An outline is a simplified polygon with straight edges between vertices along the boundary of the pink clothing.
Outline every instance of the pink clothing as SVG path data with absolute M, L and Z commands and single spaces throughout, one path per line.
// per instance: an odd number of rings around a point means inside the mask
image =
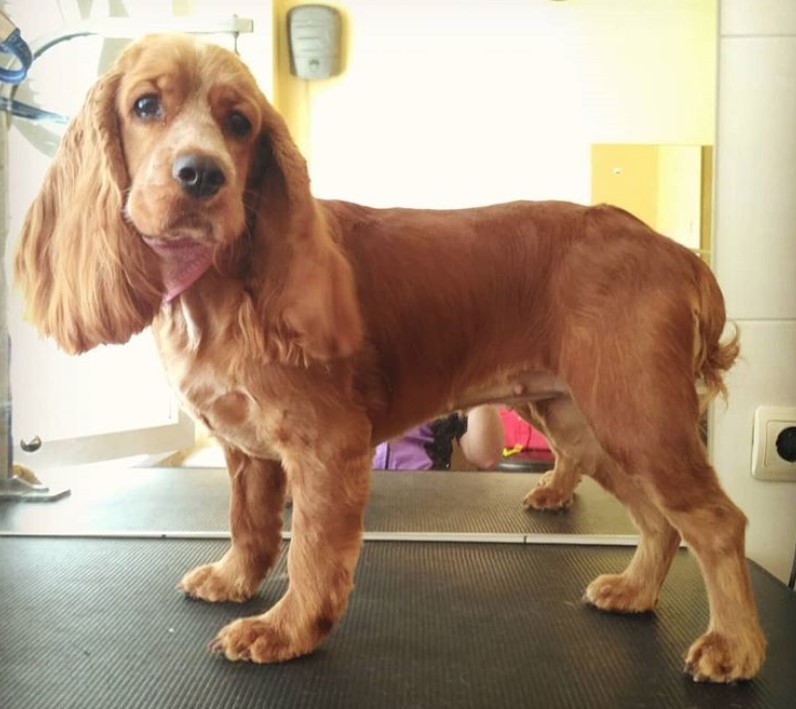
M 502 406 L 499 412 L 503 423 L 505 439 L 505 448 L 512 449 L 518 446 L 523 450 L 550 450 L 549 445 L 543 435 L 522 419 L 514 412 Z

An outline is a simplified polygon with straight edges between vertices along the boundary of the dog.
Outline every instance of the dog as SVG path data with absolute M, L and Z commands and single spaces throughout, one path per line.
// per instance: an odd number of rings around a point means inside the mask
M 293 494 L 292 537 L 288 558 L 289 587 L 281 599 L 263 615 L 236 620 L 220 630 L 210 647 L 231 660 L 276 663 L 311 653 L 345 612 L 360 548 L 373 445 L 436 415 L 485 403 L 506 403 L 538 423 L 570 476 L 589 475 L 624 502 L 640 531 L 639 546 L 625 572 L 597 577 L 584 592 L 587 602 L 605 611 L 631 613 L 651 611 L 681 539 L 686 541 L 702 568 L 710 606 L 710 626 L 686 653 L 686 669 L 698 680 L 727 682 L 754 677 L 763 662 L 766 644 L 758 619 L 744 554 L 745 516 L 722 491 L 698 433 L 699 416 L 708 401 L 724 391 L 722 377 L 738 354 L 737 333 L 726 338 L 723 297 L 709 269 L 699 258 L 619 208 L 556 202 L 521 202 L 459 210 L 380 209 L 313 198 L 306 165 L 283 122 L 237 55 L 185 36 L 151 35 L 131 44 L 91 89 L 65 135 L 23 226 L 13 269 L 31 321 L 69 353 L 81 353 L 103 343 L 121 343 L 150 324 L 168 376 L 186 408 L 220 440 L 231 479 L 231 547 L 220 560 L 188 572 L 179 584 L 187 596 L 212 602 L 245 600 L 254 594 L 280 549 L 283 500 L 288 479 Z

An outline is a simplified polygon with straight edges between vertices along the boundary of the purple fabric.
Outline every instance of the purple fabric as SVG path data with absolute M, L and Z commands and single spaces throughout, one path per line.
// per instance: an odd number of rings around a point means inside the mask
M 375 470 L 429 470 L 433 464 L 426 450 L 426 444 L 433 442 L 433 434 L 429 422 L 418 427 L 410 430 L 401 437 L 379 444 L 376 448 L 372 466 Z

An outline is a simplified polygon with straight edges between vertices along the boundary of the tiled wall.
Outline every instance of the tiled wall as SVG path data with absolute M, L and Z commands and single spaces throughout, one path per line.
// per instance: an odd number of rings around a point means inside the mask
M 714 264 L 726 297 L 729 316 L 741 327 L 743 361 L 730 373 L 730 406 L 717 405 L 714 409 L 711 451 L 724 487 L 749 518 L 747 555 L 783 580 L 788 576 L 796 542 L 796 483 L 761 482 L 751 477 L 752 424 L 755 407 L 762 405 L 796 406 L 796 3 L 791 0 L 721 0 L 720 19 L 715 202 Z

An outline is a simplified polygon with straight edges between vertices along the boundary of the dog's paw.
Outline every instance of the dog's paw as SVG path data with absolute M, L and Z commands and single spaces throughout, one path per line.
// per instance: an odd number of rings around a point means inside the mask
M 199 567 L 187 573 L 178 584 L 178 589 L 185 593 L 190 598 L 212 602 L 224 602 L 228 601 L 241 602 L 247 600 L 253 596 L 256 590 L 256 584 L 230 572 L 229 568 L 220 562 Z
M 630 580 L 625 575 L 601 575 L 588 586 L 585 592 L 583 600 L 603 611 L 619 613 L 641 613 L 654 610 L 657 600 L 657 594 Z
M 685 671 L 693 676 L 694 681 L 726 683 L 750 679 L 756 675 L 764 661 L 766 640 L 758 628 L 746 634 L 728 636 L 715 631 L 707 632 L 693 643 L 686 655 Z
M 253 662 L 262 664 L 283 662 L 310 653 L 317 646 L 317 641 L 301 642 L 282 624 L 275 621 L 270 613 L 261 616 L 239 619 L 222 628 L 218 635 L 209 645 L 209 651 L 223 655 L 227 660 Z
M 563 493 L 559 490 L 552 488 L 542 487 L 538 487 L 527 494 L 523 501 L 523 506 L 527 509 L 531 509 L 545 511 L 557 511 L 564 510 L 571 506 L 575 495 Z
M 527 509 L 557 511 L 567 509 L 572 503 L 574 499 L 574 490 L 564 490 L 555 485 L 554 471 L 549 471 L 542 476 L 533 490 L 527 494 L 523 501 L 523 506 Z

